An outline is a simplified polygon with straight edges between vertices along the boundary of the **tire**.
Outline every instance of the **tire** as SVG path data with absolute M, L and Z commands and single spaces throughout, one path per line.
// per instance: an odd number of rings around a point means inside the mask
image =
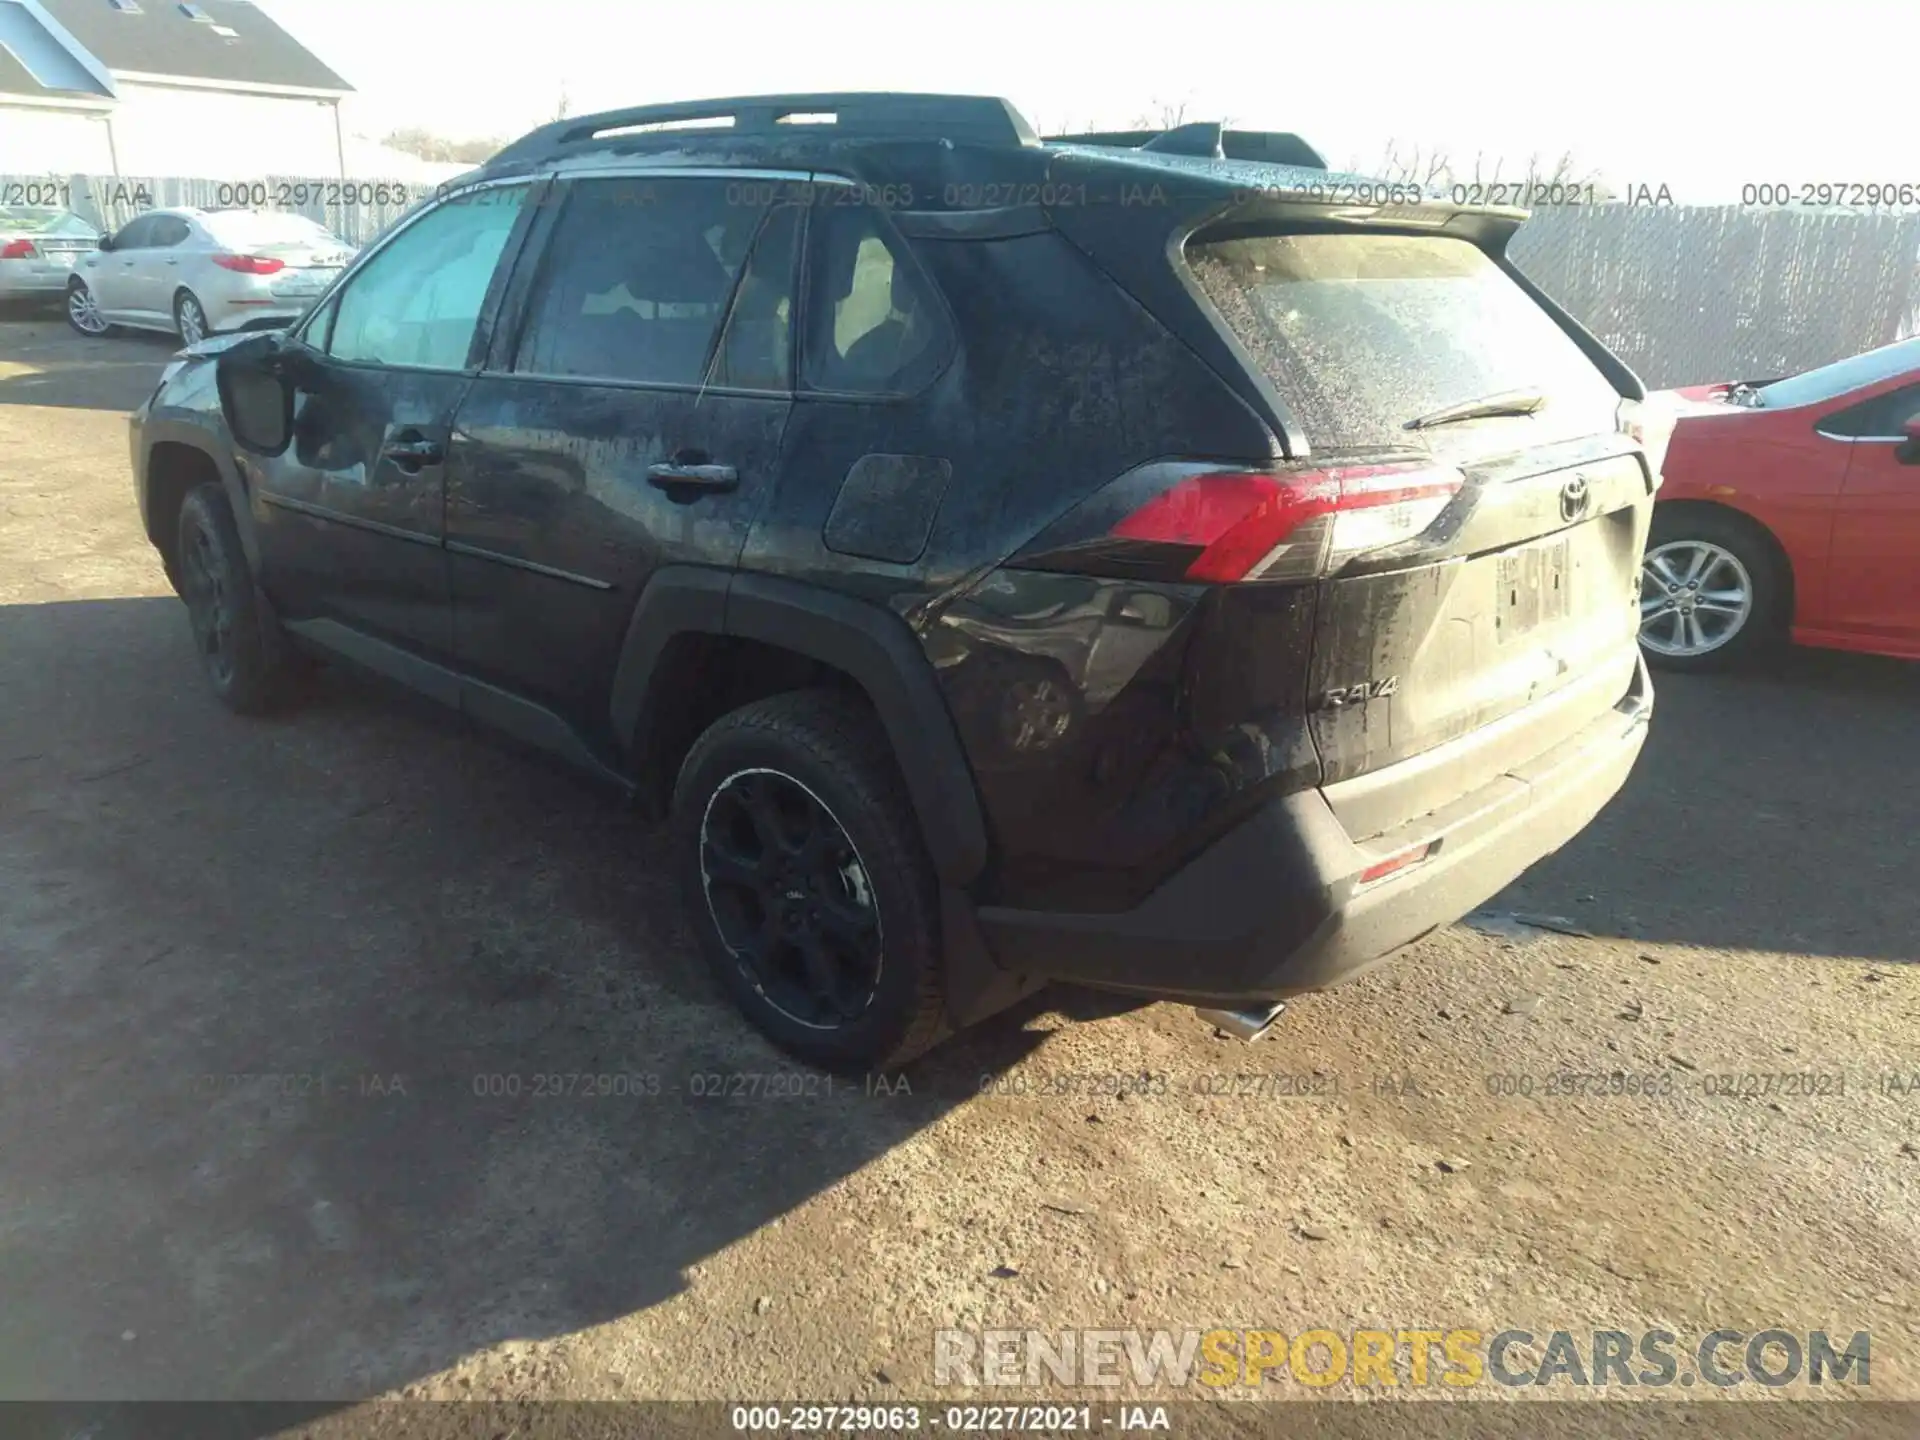
M 1729 512 L 1696 508 L 1667 509 L 1656 506 L 1642 573 L 1642 650 L 1651 665 L 1673 672 L 1703 672 L 1730 669 L 1754 662 L 1778 645 L 1785 628 L 1788 578 L 1774 545 L 1758 525 Z M 1736 615 L 1726 597 L 1744 595 L 1744 607 Z M 1690 597 L 1695 607 L 1690 613 L 1681 608 Z M 1706 595 L 1721 602 L 1709 609 Z
M 102 317 L 89 288 L 82 279 L 75 278 L 69 285 L 65 300 L 64 310 L 70 327 L 87 338 L 100 338 L 113 335 L 117 328 Z
M 190 290 L 181 290 L 174 300 L 174 329 L 183 345 L 192 345 L 212 334 L 203 305 Z M 188 321 L 191 316 L 197 316 L 199 333 L 190 339 L 188 331 Z
M 254 583 L 226 496 L 219 484 L 208 483 L 188 494 L 179 517 L 176 563 L 183 597 L 205 673 L 218 699 L 237 713 L 253 715 L 269 712 L 290 697 L 296 666 L 278 622 Z
M 948 1033 L 936 880 L 884 730 L 861 702 L 829 690 L 808 690 L 772 696 L 724 716 L 699 737 L 680 769 L 673 796 L 671 835 L 690 914 L 713 972 L 747 1017 L 776 1044 L 811 1065 L 844 1073 L 900 1066 L 935 1045 Z

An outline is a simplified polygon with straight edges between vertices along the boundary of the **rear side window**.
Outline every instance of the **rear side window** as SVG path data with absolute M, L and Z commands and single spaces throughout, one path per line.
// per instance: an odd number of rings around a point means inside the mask
M 739 201 L 740 186 L 716 179 L 641 177 L 577 181 L 545 254 L 514 369 L 523 373 L 649 383 L 699 385 L 735 287 L 766 211 Z M 762 308 L 765 295 L 756 293 L 754 305 Z M 762 371 L 772 357 L 759 357 Z
M 1205 293 L 1300 423 L 1316 450 L 1424 444 L 1438 450 L 1508 448 L 1612 429 L 1619 396 L 1563 329 L 1477 246 L 1457 238 L 1350 231 L 1251 235 L 1190 242 L 1186 261 Z M 1533 415 L 1474 420 L 1413 433 L 1407 422 L 1459 404 L 1518 390 L 1541 392 L 1546 401 Z
M 876 212 L 868 208 L 832 205 L 816 207 L 812 219 L 813 261 L 804 362 L 807 384 L 814 389 L 880 394 L 912 392 L 931 380 L 944 362 L 948 341 L 944 317 L 927 284 L 884 232 Z
M 87 223 L 69 212 L 34 208 L 13 208 L 0 206 L 0 230 L 16 234 L 74 235 L 95 233 Z
M 170 248 L 185 242 L 192 232 L 186 221 L 176 216 L 154 216 L 153 226 L 145 243 L 148 248 Z
M 1830 435 L 1858 438 L 1892 439 L 1903 438 L 1905 423 L 1920 412 L 1920 384 L 1905 386 L 1832 415 L 1821 421 L 1817 428 Z

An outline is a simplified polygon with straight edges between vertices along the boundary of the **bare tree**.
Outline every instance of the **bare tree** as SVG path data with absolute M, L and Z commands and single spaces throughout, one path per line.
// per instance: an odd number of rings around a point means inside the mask
M 1357 161 L 1349 167 L 1356 172 L 1369 174 L 1395 182 L 1416 184 L 1424 188 L 1452 184 L 1452 166 L 1450 158 L 1444 151 L 1414 145 L 1404 148 L 1399 141 L 1389 141 L 1378 165 L 1369 166 Z
M 432 162 L 443 163 L 482 164 L 500 151 L 506 142 L 498 137 L 457 139 L 440 136 L 418 126 L 392 131 L 381 142 L 385 146 Z
M 1157 100 L 1150 103 L 1149 109 L 1136 114 L 1127 129 L 1146 130 L 1167 131 L 1187 123 L 1188 102 L 1183 100 L 1174 104 Z
M 1043 136 L 1121 131 L 1144 132 L 1163 132 L 1194 121 L 1194 117 L 1189 114 L 1190 101 L 1168 102 L 1153 100 L 1146 109 L 1137 111 L 1123 123 L 1114 123 L 1111 118 L 1089 118 L 1077 123 L 1062 121 L 1057 123 L 1045 117 L 1045 112 L 1036 112 L 1030 119 L 1037 133 Z M 1226 127 L 1233 126 L 1234 118 L 1228 115 L 1219 122 Z
M 1559 186 L 1560 190 L 1586 192 L 1595 201 L 1611 200 L 1615 193 L 1595 168 L 1582 165 L 1571 151 L 1563 151 L 1557 158 L 1547 159 L 1537 152 L 1528 156 L 1524 164 L 1510 167 L 1505 156 L 1488 157 L 1485 152 L 1477 152 L 1469 166 L 1457 164 L 1450 153 L 1439 147 L 1406 146 L 1395 140 L 1387 144 L 1380 163 L 1371 167 L 1357 161 L 1351 168 L 1389 180 L 1443 190 L 1462 185 L 1480 191 L 1510 192 L 1518 199 Z

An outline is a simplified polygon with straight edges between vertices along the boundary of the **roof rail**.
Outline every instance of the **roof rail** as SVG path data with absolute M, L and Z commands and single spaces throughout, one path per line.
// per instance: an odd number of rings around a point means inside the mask
M 1205 156 L 1210 158 L 1251 161 L 1324 170 L 1330 169 L 1324 157 L 1299 135 L 1286 132 L 1231 130 L 1213 122 L 1188 123 L 1164 131 L 1148 130 L 1096 132 L 1045 137 L 1044 143 L 1085 145 L 1137 149 L 1161 153 Z
M 631 139 L 655 130 L 669 140 L 685 130 L 712 130 L 727 135 L 773 136 L 809 131 L 835 136 L 898 139 L 940 139 L 998 146 L 1037 144 L 1039 139 L 1020 112 L 1004 99 L 972 96 L 876 92 L 849 92 L 728 98 L 633 107 L 565 119 L 533 131 L 498 154 L 494 162 L 528 159 L 604 138 Z

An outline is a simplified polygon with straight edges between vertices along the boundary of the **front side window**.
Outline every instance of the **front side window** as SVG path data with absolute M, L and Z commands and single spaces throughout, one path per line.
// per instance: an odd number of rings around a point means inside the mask
M 151 245 L 153 229 L 158 217 L 145 215 L 136 218 L 120 229 L 114 237 L 113 248 L 117 251 L 141 249 Z
M 872 209 L 836 205 L 817 208 L 813 217 L 814 284 L 810 292 L 804 365 L 808 385 L 820 390 L 899 394 L 914 391 L 933 377 L 945 357 L 945 323 L 939 307 L 919 274 L 893 247 Z
M 476 327 L 496 271 L 527 196 L 527 186 L 496 187 L 453 198 L 419 218 L 371 257 L 343 288 L 333 312 L 328 351 L 335 359 L 415 368 L 464 369 L 467 365 Z
M 718 178 L 616 177 L 575 182 L 542 262 L 514 367 L 520 373 L 638 383 L 698 385 L 705 374 L 717 335 L 766 211 L 741 199 L 741 187 Z M 752 303 L 759 310 L 767 299 L 764 283 Z M 779 296 L 771 301 L 777 321 Z

